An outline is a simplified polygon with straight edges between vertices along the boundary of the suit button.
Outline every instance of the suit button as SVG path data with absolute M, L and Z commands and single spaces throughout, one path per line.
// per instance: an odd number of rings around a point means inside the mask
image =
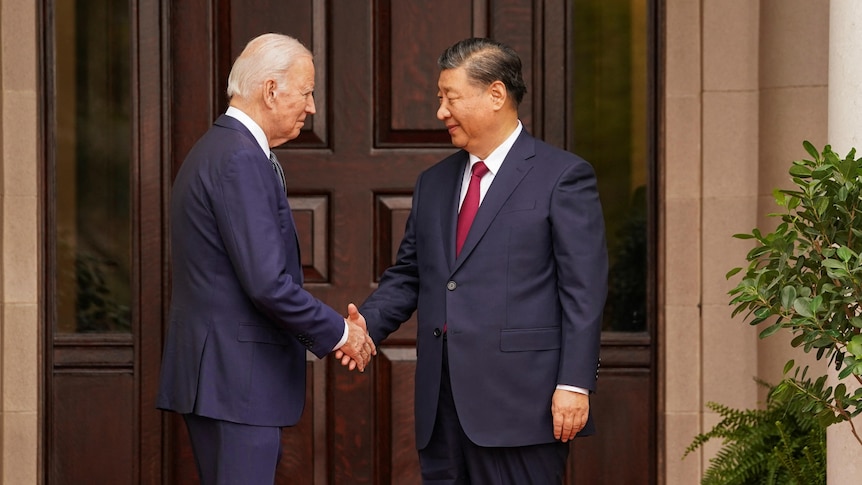
M 451 291 L 455 290 L 457 287 L 457 286 L 456 282 L 452 281 L 449 281 L 447 284 L 447 289 Z
M 442 332 L 440 328 L 435 328 L 433 331 L 433 335 L 436 337 L 440 337 L 442 334 Z

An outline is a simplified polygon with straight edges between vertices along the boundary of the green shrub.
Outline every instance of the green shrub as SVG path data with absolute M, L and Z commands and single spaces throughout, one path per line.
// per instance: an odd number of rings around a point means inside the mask
M 722 420 L 708 432 L 697 435 L 692 443 L 686 450 L 684 457 L 714 438 L 723 439 L 723 447 L 712 460 L 702 479 L 702 485 L 729 485 L 778 484 L 814 485 L 826 483 L 826 430 L 806 408 L 808 400 L 797 387 L 780 385 L 771 388 L 767 396 L 766 409 L 738 410 L 712 402 L 708 403 L 707 407 L 720 415 Z
M 842 160 L 827 144 L 821 154 L 807 141 L 802 144 L 812 159 L 794 161 L 789 171 L 796 188 L 791 190 L 774 190 L 774 198 L 784 212 L 770 215 L 782 219 L 775 230 L 765 234 L 756 228 L 749 234 L 736 234 L 736 238 L 754 240 L 756 244 L 747 255 L 748 264 L 738 285 L 730 291 L 733 316 L 743 312 L 751 325 L 768 324 L 759 334 L 762 339 L 784 329 L 794 334 L 791 345 L 810 352 L 836 369 L 839 380 L 850 380 L 850 389 L 842 381 L 833 388 L 826 386 L 827 365 L 823 364 L 821 376 L 812 379 L 791 360 L 785 367 L 786 380 L 780 386 L 796 389 L 809 412 L 814 412 L 823 427 L 842 421 L 850 421 L 850 429 L 857 441 L 862 443 L 850 418 L 862 412 L 862 305 L 862 158 L 856 160 L 854 148 Z M 744 270 L 736 267 L 727 274 L 728 278 Z

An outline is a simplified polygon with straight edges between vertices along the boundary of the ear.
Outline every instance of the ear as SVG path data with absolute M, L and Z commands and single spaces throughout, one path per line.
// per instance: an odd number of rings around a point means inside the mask
M 272 79 L 267 79 L 263 84 L 262 93 L 264 103 L 269 109 L 275 106 L 276 97 L 278 96 L 277 87 L 277 83 Z
M 492 102 L 494 109 L 497 110 L 501 109 L 505 104 L 508 98 L 508 92 L 503 82 L 498 80 L 491 83 L 488 89 Z

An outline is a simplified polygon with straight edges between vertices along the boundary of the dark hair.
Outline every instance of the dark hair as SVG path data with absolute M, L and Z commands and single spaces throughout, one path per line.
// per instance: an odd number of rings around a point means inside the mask
M 438 59 L 438 65 L 441 70 L 463 67 L 471 80 L 483 86 L 487 86 L 496 81 L 501 81 L 518 106 L 527 90 L 521 74 L 522 63 L 519 57 L 513 49 L 503 43 L 487 38 L 470 38 L 458 42 L 445 50 Z

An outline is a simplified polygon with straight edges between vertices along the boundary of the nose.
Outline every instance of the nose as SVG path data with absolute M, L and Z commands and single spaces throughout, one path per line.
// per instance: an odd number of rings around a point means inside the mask
M 449 110 L 446 108 L 445 104 L 441 103 L 440 106 L 437 111 L 436 115 L 439 120 L 444 120 L 450 116 Z
M 309 114 L 315 114 L 316 112 L 316 108 L 314 99 L 313 94 L 309 94 L 306 106 L 306 112 Z

